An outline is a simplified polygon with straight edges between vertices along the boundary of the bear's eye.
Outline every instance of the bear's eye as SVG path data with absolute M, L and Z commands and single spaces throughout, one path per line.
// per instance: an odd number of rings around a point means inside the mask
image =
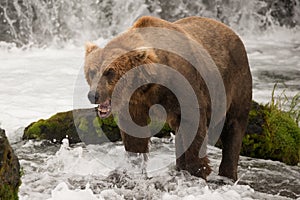
M 105 70 L 103 74 L 103 76 L 105 76 L 109 78 L 113 78 L 115 74 L 115 72 L 112 68 L 108 68 L 110 69 Z
M 91 70 L 90 69 L 89 74 L 90 79 L 93 79 L 94 78 L 96 74 L 96 70 Z

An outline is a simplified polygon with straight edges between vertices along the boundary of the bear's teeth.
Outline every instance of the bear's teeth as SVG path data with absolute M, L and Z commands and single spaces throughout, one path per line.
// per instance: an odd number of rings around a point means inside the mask
M 110 110 L 110 108 L 98 108 L 98 111 L 103 112 L 109 112 Z

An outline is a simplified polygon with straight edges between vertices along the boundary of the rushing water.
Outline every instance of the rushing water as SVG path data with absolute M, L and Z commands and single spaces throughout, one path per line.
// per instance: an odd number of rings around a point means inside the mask
M 196 0 L 192 1 L 184 0 L 174 0 L 170 1 L 160 0 L 94 0 L 90 1 L 80 0 L 0 0 L 0 40 L 14 42 L 19 45 L 36 45 L 40 46 L 54 44 L 61 47 L 66 42 L 70 42 L 80 44 L 86 40 L 94 40 L 100 37 L 108 38 L 127 29 L 137 18 L 143 15 L 154 15 L 170 21 L 174 21 L 181 18 L 189 16 L 203 16 L 215 18 L 229 25 L 240 33 L 260 33 L 277 25 L 292 27 L 300 24 L 300 11 L 299 0 L 254 0 L 250 1 L 244 0 Z
M 139 16 L 149 14 L 171 20 L 190 15 L 202 15 L 217 18 L 231 25 L 241 36 L 246 46 L 253 76 L 254 99 L 265 104 L 270 100 L 273 87 L 276 82 L 284 82 L 286 86 L 286 94 L 291 96 L 300 91 L 300 33 L 297 27 L 291 29 L 275 26 L 280 22 L 272 17 L 272 9 L 264 13 L 260 10 L 268 6 L 262 1 L 241 2 L 237 0 L 219 1 L 186 1 L 182 0 L 170 1 L 149 0 L 127 1 L 108 0 L 90 1 L 76 0 L 38 1 L 32 0 L 24 1 L 5 1 L 12 2 L 18 13 L 18 20 L 23 19 L 21 25 L 14 24 L 9 30 L 16 34 L 9 39 L 6 34 L 0 33 L 9 41 L 15 41 L 17 45 L 24 44 L 21 48 L 12 43 L 0 42 L 1 73 L 0 78 L 0 124 L 6 131 L 20 160 L 24 172 L 19 194 L 20 199 L 32 200 L 45 199 L 162 199 L 275 199 L 300 198 L 300 166 L 291 167 L 279 162 L 241 157 L 238 174 L 241 179 L 235 184 L 217 175 L 222 151 L 213 147 L 208 148 L 213 172 L 208 178 L 207 183 L 184 172 L 175 171 L 174 141 L 153 138 L 149 160 L 146 164 L 147 174 L 143 173 L 141 168 L 134 168 L 127 163 L 124 148 L 120 143 L 113 144 L 91 145 L 78 144 L 70 147 L 65 143 L 61 145 L 55 145 L 48 142 L 20 141 L 24 127 L 36 120 L 49 117 L 57 112 L 73 109 L 73 101 L 75 84 L 79 75 L 87 93 L 88 87 L 84 80 L 82 70 L 84 55 L 83 44 L 85 40 L 93 40 L 101 46 L 114 35 L 123 31 Z M 291 19 L 296 25 L 299 21 L 299 3 L 294 9 L 294 15 L 286 20 Z M 82 93 L 83 105 L 89 106 L 85 93 Z M 1 0 L 0 7 L 10 7 Z M 277 95 L 285 88 L 280 84 Z M 5 18 L 6 22 L 11 22 L 12 18 Z M 0 8 L 0 19 L 4 18 Z M 16 4 L 23 2 L 21 8 Z M 23 33 L 18 28 L 22 27 Z
M 157 139 L 153 141 L 147 170 L 148 178 L 129 169 L 125 172 L 120 166 L 124 166 L 123 160 L 126 158 L 122 144 L 88 145 L 79 144 L 70 148 L 45 142 L 18 142 L 13 145 L 20 160 L 24 173 L 20 190 L 20 199 L 99 199 L 142 199 L 146 198 L 161 199 L 197 199 L 201 198 L 206 199 L 269 199 L 300 198 L 300 170 L 298 166 L 293 167 L 277 162 L 242 157 L 239 167 L 239 183 L 235 184 L 221 178 L 216 175 L 221 156 L 220 150 L 210 147 L 209 154 L 214 171 L 207 184 L 202 180 L 174 170 L 174 143 Z M 1 73 L 0 78 L 1 88 L 0 105 L 2 111 L 0 115 L 1 126 L 6 129 L 11 141 L 19 141 L 22 134 L 23 127 L 40 118 L 46 118 L 57 112 L 72 109 L 74 86 L 79 72 L 83 80 L 82 68 L 84 53 L 83 48 L 69 46 L 62 49 L 32 49 L 24 51 L 19 49 L 1 50 Z M 245 41 L 249 55 L 254 81 L 254 99 L 260 102 L 269 102 L 273 86 L 276 81 L 285 81 L 288 87 L 287 92 L 292 95 L 299 91 L 299 75 L 300 43 L 294 39 L 288 42 L 285 37 L 281 40 L 276 36 L 276 40 L 270 36 L 259 40 L 250 39 Z M 83 82 L 87 94 L 88 86 Z M 86 94 L 82 93 L 82 98 L 86 99 Z M 284 69 L 279 67 L 284 63 Z M 86 101 L 86 106 L 90 105 Z
M 210 199 L 214 198 L 221 199 L 278 199 L 295 198 L 300 197 L 299 186 L 300 169 L 296 166 L 292 167 L 278 162 L 241 157 L 239 171 L 240 181 L 236 184 L 217 176 L 218 167 L 221 157 L 221 150 L 213 147 L 209 147 L 209 155 L 214 172 L 208 177 L 207 183 L 200 178 L 193 177 L 184 172 L 178 172 L 174 169 L 175 165 L 174 145 L 172 141 L 166 141 L 154 138 L 151 147 L 151 152 L 147 169 L 148 173 L 147 176 L 141 173 L 141 169 L 133 169 L 126 165 L 124 149 L 122 144 L 85 145 L 79 144 L 70 148 L 64 146 L 50 145 L 46 142 L 26 142 L 19 143 L 14 146 L 20 158 L 25 174 L 22 179 L 22 184 L 20 190 L 20 195 L 21 199 L 63 199 L 183 199 Z

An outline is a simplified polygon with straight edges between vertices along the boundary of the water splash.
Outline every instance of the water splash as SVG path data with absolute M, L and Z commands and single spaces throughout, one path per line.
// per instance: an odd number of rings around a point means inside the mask
M 74 0 L 50 0 L 42 1 L 36 0 L 20 1 L 14 0 L 13 2 L 8 0 L 0 2 L 0 17 L 1 25 L 6 29 L 0 32 L 2 36 L 1 40 L 14 42 L 20 45 L 27 44 L 30 42 L 41 45 L 40 46 L 52 44 L 60 46 L 67 41 L 73 43 L 96 39 L 100 37 L 108 37 L 125 30 L 124 28 L 129 26 L 138 16 L 149 14 L 143 0 L 133 1 L 99 0 L 94 1 Z M 122 13 L 126 13 L 125 17 Z
M 214 147 L 209 146 L 208 150 L 213 172 L 208 178 L 207 182 L 200 178 L 191 175 L 185 171 L 180 171 L 175 170 L 175 162 L 172 166 L 158 172 L 154 176 L 150 177 L 141 176 L 141 174 L 119 169 L 108 169 L 100 163 L 95 161 L 95 154 L 105 162 L 111 162 L 111 158 L 104 157 L 107 153 L 102 150 L 108 150 L 115 156 L 115 160 L 120 160 L 120 153 L 125 151 L 119 146 L 114 146 L 107 144 L 86 146 L 81 144 L 66 149 L 50 143 L 29 141 L 13 144 L 19 157 L 25 173 L 23 177 L 19 195 L 21 200 L 49 199 L 53 200 L 62 199 L 184 199 L 210 199 L 214 198 L 221 199 L 274 199 L 299 198 L 300 196 L 298 189 L 300 183 L 298 179 L 300 171 L 298 166 L 288 166 L 282 163 L 258 159 L 248 158 L 242 156 L 240 161 L 239 174 L 241 178 L 237 184 L 223 177 L 217 176 L 218 166 L 222 156 L 221 150 Z M 156 158 L 156 163 L 165 162 L 166 157 L 172 157 L 174 153 L 174 146 L 170 143 L 166 143 L 161 139 L 155 138 L 156 142 L 152 144 L 152 150 L 150 156 L 150 161 Z
M 143 15 L 154 15 L 170 21 L 174 21 L 181 18 L 189 16 L 202 16 L 215 18 L 231 26 L 240 33 L 256 33 L 278 26 L 294 27 L 300 24 L 300 13 L 299 0 L 292 0 L 288 1 L 278 0 L 273 1 L 267 0 L 239 1 L 241 0 L 217 0 L 213 1 L 205 0 L 194 1 L 180 0 L 169 1 L 159 0 L 130 0 L 126 1 L 116 0 L 95 0 L 91 1 L 79 0 L 30 0 L 26 1 L 22 0 L 2 0 L 0 3 L 0 41 L 12 42 L 17 44 L 18 46 L 29 45 L 47 46 L 51 45 L 62 47 L 66 42 L 74 44 L 81 45 L 87 40 L 95 40 L 101 37 L 108 38 L 117 34 L 125 30 L 139 17 Z

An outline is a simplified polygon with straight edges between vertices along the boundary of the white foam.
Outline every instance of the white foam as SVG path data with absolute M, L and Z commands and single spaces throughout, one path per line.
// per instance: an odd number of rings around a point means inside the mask
M 61 182 L 63 183 L 58 184 L 55 188 L 51 193 L 51 198 L 47 200 L 50 200 L 88 200 L 92 200 L 103 199 L 101 198 L 97 198 L 93 193 L 87 184 L 86 189 L 82 190 L 79 189 L 75 190 L 70 190 L 65 182 Z

